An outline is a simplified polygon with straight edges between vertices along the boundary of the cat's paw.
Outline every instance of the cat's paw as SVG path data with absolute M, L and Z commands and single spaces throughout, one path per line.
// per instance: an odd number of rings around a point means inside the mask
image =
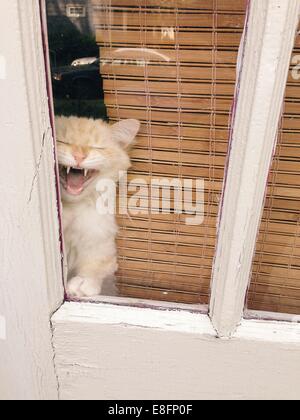
M 68 283 L 67 286 L 67 295 L 72 298 L 76 298 L 91 297 L 97 296 L 101 294 L 102 284 L 100 284 L 99 280 L 93 279 L 94 278 L 78 277 L 80 276 L 72 278 Z

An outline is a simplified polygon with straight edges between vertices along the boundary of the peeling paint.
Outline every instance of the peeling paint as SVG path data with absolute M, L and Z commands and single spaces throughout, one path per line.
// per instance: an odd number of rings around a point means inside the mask
M 43 156 L 45 147 L 46 137 L 48 133 L 48 131 L 45 131 L 43 135 L 41 149 L 37 164 L 36 163 L 36 168 L 35 173 L 33 178 L 30 192 L 29 197 L 27 204 L 31 204 L 30 203 L 32 200 L 33 193 L 36 183 L 37 182 L 40 170 L 40 168 Z

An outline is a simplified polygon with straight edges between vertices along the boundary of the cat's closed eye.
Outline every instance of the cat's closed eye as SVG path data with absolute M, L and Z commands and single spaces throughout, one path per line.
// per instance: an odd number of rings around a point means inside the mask
M 93 149 L 103 151 L 107 150 L 107 148 L 106 147 L 90 146 L 90 149 Z M 71 146 L 73 145 L 70 143 L 59 140 L 57 140 L 57 143 L 66 145 Z

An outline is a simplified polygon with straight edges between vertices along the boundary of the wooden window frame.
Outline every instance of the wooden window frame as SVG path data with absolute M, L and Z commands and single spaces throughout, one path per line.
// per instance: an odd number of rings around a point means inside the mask
M 0 138 L 6 138 L 12 149 L 17 148 L 26 158 L 26 165 L 18 170 L 18 184 L 11 184 L 9 161 L 3 160 L 4 170 L 2 178 L 14 192 L 14 197 L 8 201 L 2 218 L 15 224 L 11 232 L 4 231 L 4 240 L 8 251 L 14 254 L 27 248 L 27 260 L 21 260 L 21 264 L 10 265 L 10 275 L 4 278 L 5 293 L 9 300 L 1 302 L 0 316 L 6 319 L 11 340 L 0 342 L 0 360 L 6 360 L 8 354 L 16 355 L 16 348 L 22 348 L 22 332 L 29 340 L 14 372 L 19 388 L 8 381 L 0 396 L 15 395 L 23 398 L 52 399 L 82 396 L 86 378 L 92 369 L 97 369 L 97 358 L 94 365 L 73 363 L 73 350 L 84 347 L 92 360 L 97 344 L 91 339 L 91 345 L 85 341 L 87 337 L 95 332 L 95 325 L 107 340 L 104 347 L 108 350 L 116 344 L 113 336 L 116 332 L 123 337 L 119 352 L 130 350 L 137 356 L 137 372 L 144 372 L 148 364 L 139 356 L 144 344 L 137 342 L 138 351 L 129 346 L 131 340 L 158 337 L 157 345 L 165 345 L 166 337 L 174 343 L 174 356 L 179 357 L 185 345 L 194 346 L 201 356 L 209 355 L 212 343 L 222 349 L 234 363 L 241 361 L 249 343 L 267 359 L 268 351 L 279 357 L 284 347 L 291 360 L 278 372 L 271 373 L 271 365 L 268 370 L 278 381 L 286 371 L 291 375 L 292 393 L 299 383 L 293 371 L 294 365 L 293 350 L 300 350 L 300 327 L 299 318 L 280 320 L 260 320 L 243 318 L 244 305 L 250 276 L 251 265 L 264 199 L 265 186 L 273 153 L 290 58 L 300 10 L 300 0 L 251 0 L 250 15 L 239 83 L 237 107 L 233 124 L 232 145 L 224 194 L 216 257 L 214 266 L 210 315 L 202 313 L 205 308 L 125 299 L 102 298 L 96 303 L 65 303 L 62 284 L 63 270 L 60 239 L 61 235 L 57 213 L 57 181 L 54 165 L 51 102 L 51 94 L 47 88 L 47 64 L 45 72 L 41 21 L 45 23 L 45 3 L 34 0 L 25 5 L 23 0 L 2 0 L 0 7 L 0 22 L 11 42 L 0 39 L 0 51 L 11 74 L 4 80 L 0 80 L 5 97 L 9 97 L 10 105 L 0 115 Z M 111 392 L 102 385 L 101 390 L 103 398 L 117 395 L 128 398 L 133 395 L 124 385 L 113 384 Z M 217 374 L 207 378 L 208 370 L 204 363 L 201 367 L 208 383 L 207 394 L 212 396 Z M 183 398 L 179 381 L 172 391 L 161 397 Z M 171 359 L 162 369 L 166 379 L 175 365 Z M 278 383 L 274 383 L 268 392 L 271 396 L 279 395 Z M 17 119 L 8 112 L 14 104 L 19 113 Z M 232 396 L 240 388 L 239 380 L 230 389 Z M 192 374 L 194 359 L 186 362 Z M 109 370 L 115 366 L 108 366 L 105 377 L 109 382 Z M 101 385 L 101 371 L 94 382 Z M 11 20 L 17 23 L 19 32 L 10 24 Z M 4 371 L 2 378 L 10 378 L 10 372 Z M 43 342 L 43 352 L 39 352 L 39 341 Z M 182 372 L 178 374 L 183 382 L 186 373 Z M 265 156 L 257 165 L 257 155 Z M 233 339 L 228 348 L 227 341 L 219 338 Z M 31 287 L 24 285 L 24 274 Z M 71 375 L 81 376 L 77 383 Z M 200 370 L 196 368 L 195 374 L 199 380 Z M 138 390 L 138 383 L 133 383 L 132 389 Z M 15 319 L 8 319 L 12 309 Z M 140 394 L 144 396 L 147 388 L 143 387 Z M 24 308 L 28 309 L 28 316 L 24 316 Z M 66 365 L 71 373 L 70 378 L 66 371 Z M 258 393 L 253 387 L 251 396 Z M 154 392 L 152 388 L 149 392 L 150 399 Z M 196 381 L 196 376 L 192 375 L 191 382 Z

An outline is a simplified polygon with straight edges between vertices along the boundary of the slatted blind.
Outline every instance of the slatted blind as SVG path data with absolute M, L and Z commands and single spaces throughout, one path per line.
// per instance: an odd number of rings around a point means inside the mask
M 215 252 L 217 219 L 228 147 L 230 114 L 235 90 L 237 56 L 245 20 L 246 0 L 93 0 L 97 41 L 100 45 L 101 71 L 104 81 L 105 101 L 111 121 L 128 118 L 136 118 L 142 122 L 142 128 L 131 154 L 133 166 L 129 176 L 129 181 L 137 177 L 148 182 L 154 178 L 205 179 L 205 222 L 199 226 L 190 226 L 185 223 L 186 215 L 170 214 L 153 214 L 118 218 L 121 228 L 118 241 L 120 258 L 118 281 L 121 295 L 140 298 L 188 303 L 208 303 L 213 259 Z
M 300 35 L 296 39 L 287 86 L 282 118 L 280 124 L 277 148 L 270 173 L 264 211 L 259 234 L 253 267 L 252 280 L 248 298 L 248 309 L 260 310 L 283 313 L 300 314 L 300 80 L 295 79 L 294 74 L 298 74 L 300 79 L 300 67 L 296 68 L 295 63 L 300 63 Z

